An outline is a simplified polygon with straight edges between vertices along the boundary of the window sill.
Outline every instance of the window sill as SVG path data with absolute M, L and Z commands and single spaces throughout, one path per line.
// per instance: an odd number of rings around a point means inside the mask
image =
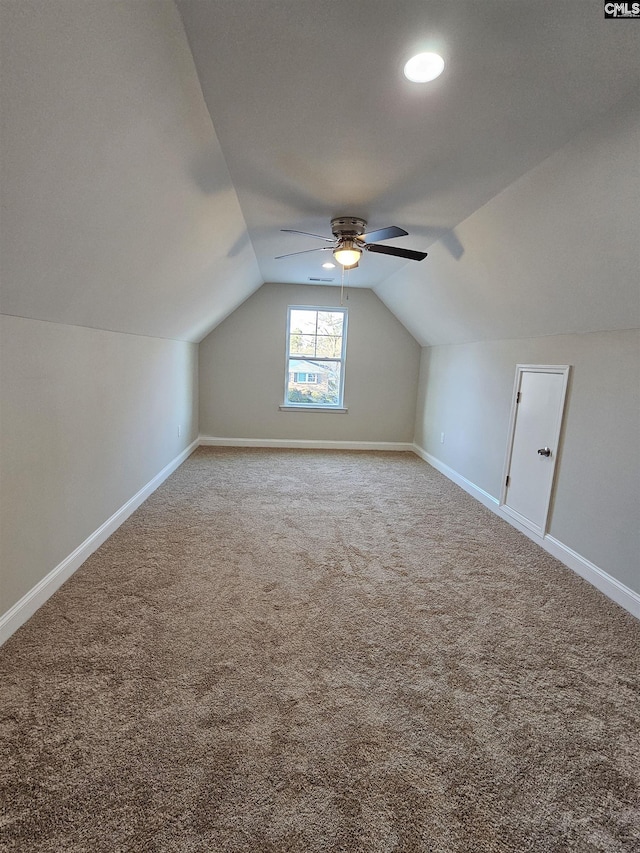
M 312 412 L 335 413 L 344 414 L 348 413 L 348 409 L 341 407 L 328 407 L 301 405 L 280 405 L 279 410 L 283 412 Z

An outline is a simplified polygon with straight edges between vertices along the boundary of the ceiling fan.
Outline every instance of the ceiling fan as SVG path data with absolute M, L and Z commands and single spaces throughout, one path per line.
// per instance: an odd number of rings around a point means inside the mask
M 286 233 L 300 234 L 322 240 L 332 245 L 290 253 L 275 257 L 279 259 L 309 252 L 331 250 L 337 262 L 347 269 L 356 268 L 364 251 L 390 255 L 410 260 L 420 261 L 427 257 L 427 253 L 393 246 L 382 245 L 375 241 L 385 240 L 408 235 L 407 231 L 396 226 L 391 226 L 366 233 L 367 221 L 361 218 L 344 216 L 331 219 L 332 238 L 291 229 L 280 229 Z

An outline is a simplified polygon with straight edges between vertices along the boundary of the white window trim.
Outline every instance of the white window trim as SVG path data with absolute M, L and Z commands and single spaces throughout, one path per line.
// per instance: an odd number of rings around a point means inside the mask
M 279 411 L 294 411 L 347 413 L 348 409 L 344 405 L 344 387 L 346 368 L 346 349 L 348 318 L 348 309 L 343 307 L 304 305 L 288 305 L 287 310 L 287 317 L 285 343 L 284 400 L 279 407 Z M 342 345 L 342 353 L 340 358 L 324 357 L 314 360 L 334 362 L 341 364 L 339 395 L 339 402 L 336 406 L 291 403 L 287 401 L 287 396 L 289 380 L 290 338 L 290 328 L 291 312 L 296 310 L 326 312 L 338 311 L 343 314 Z
M 286 412 L 310 412 L 308 411 L 320 412 L 337 413 L 344 414 L 348 413 L 348 408 L 344 407 L 320 406 L 305 404 L 300 405 L 292 403 L 279 405 L 279 410 Z

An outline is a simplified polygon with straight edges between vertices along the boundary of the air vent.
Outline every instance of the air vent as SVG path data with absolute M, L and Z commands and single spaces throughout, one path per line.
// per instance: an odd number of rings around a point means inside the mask
M 331 283 L 335 281 L 335 279 L 333 278 L 310 277 L 309 277 L 308 279 L 310 282 L 319 283 Z

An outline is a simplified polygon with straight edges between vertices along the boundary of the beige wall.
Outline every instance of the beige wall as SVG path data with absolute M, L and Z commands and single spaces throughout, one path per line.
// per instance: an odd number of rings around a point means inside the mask
M 634 590 L 640 591 L 640 478 L 640 330 L 630 330 L 436 347 L 423 349 L 416 419 L 416 443 L 468 480 L 499 499 L 516 363 L 571 364 L 572 370 L 565 412 L 565 420 L 549 534 Z M 445 432 L 445 444 L 440 444 L 440 433 Z
M 420 349 L 415 340 L 369 289 L 351 289 L 346 304 L 349 316 L 344 400 L 349 414 L 278 411 L 284 396 L 285 340 L 287 305 L 340 306 L 340 289 L 334 287 L 276 284 L 265 284 L 200 344 L 200 430 L 203 435 L 232 438 L 339 440 L 407 442 L 412 440 Z
M 0 616 L 13 605 L 197 437 L 197 346 L 189 343 L 96 330 L 1 315 L 0 320 L 0 561 Z M 182 426 L 182 436 L 178 439 L 178 425 Z

